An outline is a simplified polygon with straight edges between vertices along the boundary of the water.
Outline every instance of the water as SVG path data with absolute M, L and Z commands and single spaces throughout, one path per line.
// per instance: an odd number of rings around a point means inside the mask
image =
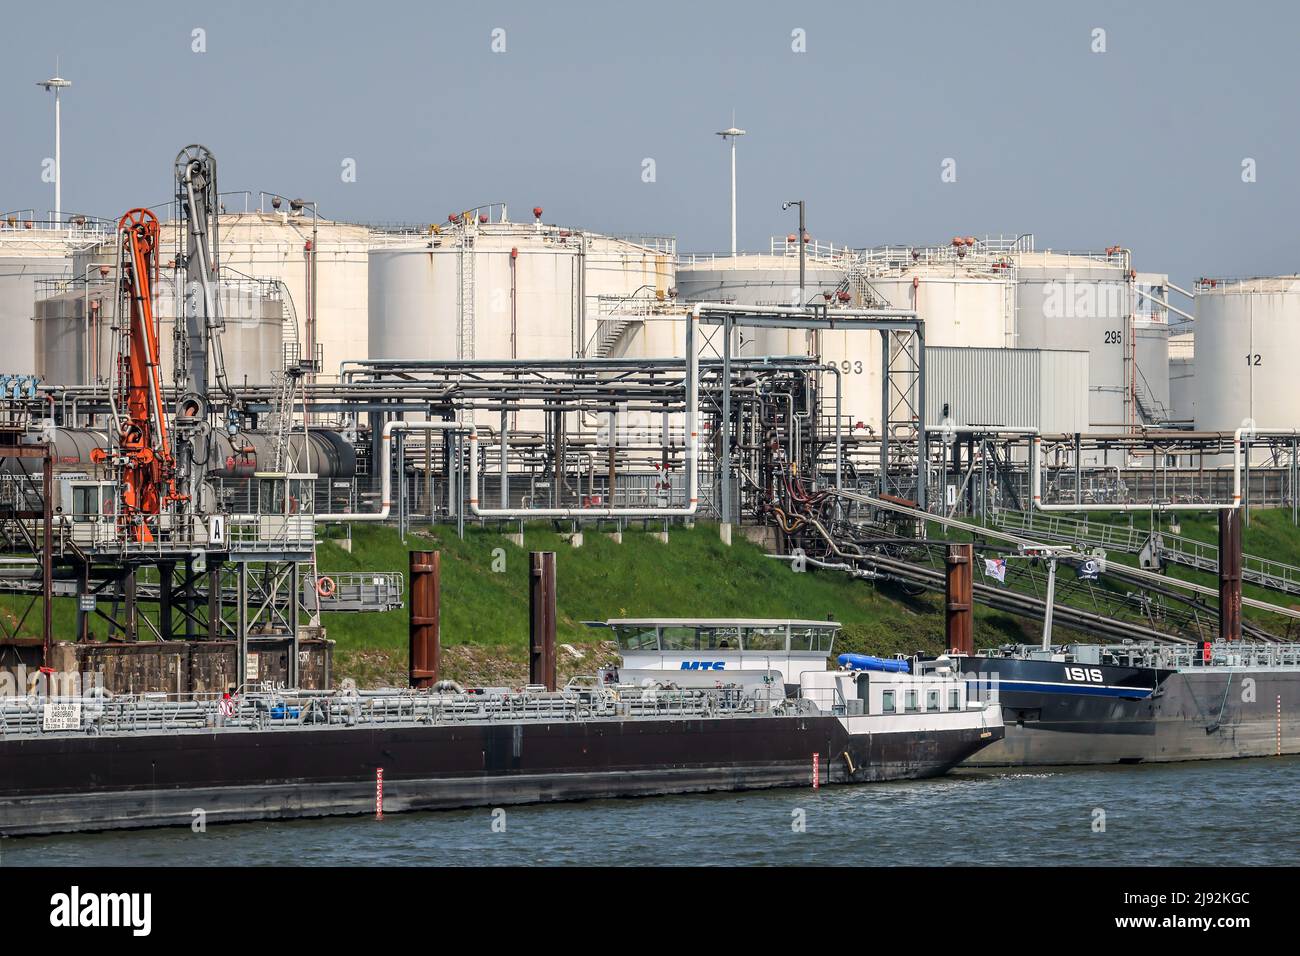
M 506 832 L 493 832 L 490 809 L 390 815 L 379 821 L 369 817 L 212 826 L 205 835 L 178 828 L 0 841 L 0 864 L 7 865 L 486 865 L 897 865 L 1000 864 L 1011 865 L 1295 865 L 1300 859 L 1292 800 L 1300 785 L 1300 757 L 1163 765 L 1004 771 L 964 770 L 936 780 L 847 787 L 602 801 L 506 808 Z M 796 812 L 805 814 L 806 832 L 793 831 Z M 1104 811 L 1104 833 L 1094 830 L 1097 810 Z

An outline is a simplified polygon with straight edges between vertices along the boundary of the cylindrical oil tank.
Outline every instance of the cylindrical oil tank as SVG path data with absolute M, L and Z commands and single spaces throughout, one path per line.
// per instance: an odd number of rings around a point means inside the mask
M 1133 370 L 1133 396 L 1137 411 L 1144 423 L 1161 424 L 1174 420 L 1170 391 L 1169 328 L 1165 322 L 1137 318 L 1133 323 L 1135 358 Z
M 1179 422 L 1193 423 L 1195 419 L 1195 406 L 1194 383 L 1195 379 L 1194 356 L 1195 352 L 1194 333 L 1190 332 L 1177 333 L 1169 337 L 1169 376 L 1171 420 Z
M 1196 287 L 1196 336 L 1194 362 L 1195 427 L 1199 430 L 1230 431 L 1252 424 L 1259 429 L 1300 427 L 1300 396 L 1292 363 L 1300 352 L 1300 275 L 1234 280 L 1201 280 Z
M 881 343 L 879 333 L 826 330 L 816 333 L 800 330 L 740 328 L 736 331 L 735 355 L 743 357 L 768 356 L 820 356 L 824 362 L 834 363 L 840 371 L 841 413 L 866 427 L 879 428 Z M 678 300 L 687 303 L 709 301 L 759 306 L 790 306 L 798 303 L 799 267 L 796 245 L 791 255 L 745 254 L 734 256 L 693 256 L 679 261 L 677 272 Z M 847 259 L 809 254 L 805 262 L 805 301 L 823 301 L 827 294 L 834 297 L 849 277 Z M 835 381 L 827 375 L 821 383 L 828 409 L 833 407 Z
M 892 308 L 915 310 L 924 321 L 926 346 L 992 348 L 1009 347 L 1014 344 L 1014 283 L 1005 270 L 992 270 L 981 264 L 934 263 L 868 274 L 870 285 Z
M 316 222 L 315 260 L 317 295 L 315 342 L 321 346 L 324 376 L 335 375 L 340 362 L 368 356 L 368 255 L 370 230 L 366 227 L 324 220 Z M 297 336 L 285 338 L 306 345 L 310 290 L 309 267 L 313 260 L 313 220 L 309 209 L 302 212 L 256 212 L 223 214 L 218 217 L 220 269 L 240 275 L 284 282 L 297 326 Z M 175 222 L 163 225 L 163 236 L 169 259 L 174 248 Z
M 234 436 L 214 431 L 214 445 L 209 473 L 213 478 L 247 478 L 272 467 L 274 436 L 262 431 L 242 431 Z M 356 456 L 354 446 L 336 430 L 312 428 L 306 433 L 306 455 L 302 455 L 303 437 L 300 430 L 290 436 L 298 458 L 297 467 L 300 472 L 316 474 L 320 478 L 350 479 L 356 474 Z M 92 463 L 91 454 L 94 449 L 108 447 L 108 434 L 104 430 L 79 428 L 58 428 L 53 430 L 56 469 L 64 471 L 85 471 L 89 473 L 97 467 Z M 35 468 L 39 468 L 39 459 L 32 459 Z
M 36 371 L 48 385 L 106 384 L 111 380 L 113 365 L 112 327 L 116 298 L 110 281 L 97 279 L 89 283 L 66 281 L 43 284 L 50 286 L 35 303 Z M 225 325 L 219 333 L 227 378 L 231 385 L 270 384 L 272 372 L 280 367 L 286 318 L 278 285 L 258 280 L 224 279 L 217 286 L 218 304 Z M 161 279 L 154 307 L 160 322 L 160 364 L 165 381 L 172 378 L 173 334 L 178 304 L 172 277 Z
M 30 217 L 10 216 L 0 220 L 0 333 L 6 345 L 6 355 L 0 367 L 5 373 L 30 374 L 37 370 L 33 317 L 37 281 L 70 277 L 73 255 L 77 250 L 112 239 L 113 231 L 95 224 L 64 224 L 58 228 Z
M 369 332 L 370 358 L 421 361 L 472 359 L 478 360 L 565 359 L 584 354 L 605 356 L 625 354 L 627 341 L 601 342 L 601 317 L 624 311 L 623 303 L 640 298 L 666 299 L 674 284 L 672 240 L 632 241 L 543 224 L 471 221 L 468 225 L 449 225 L 422 237 L 375 234 L 370 251 Z
M 1010 253 L 1016 269 L 1016 345 L 1021 348 L 1089 351 L 1090 427 L 1097 431 L 1120 431 L 1140 421 L 1131 398 L 1133 296 L 1127 254 L 1119 250 L 1108 254 L 1072 254 L 1045 251 Z

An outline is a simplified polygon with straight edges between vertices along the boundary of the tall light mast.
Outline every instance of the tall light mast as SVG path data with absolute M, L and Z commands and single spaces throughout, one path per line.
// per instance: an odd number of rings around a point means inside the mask
M 730 142 L 731 164 L 731 219 L 730 226 L 731 254 L 733 258 L 737 253 L 737 198 L 736 175 L 736 140 L 741 136 L 746 135 L 746 130 L 735 128 L 733 116 L 733 126 L 715 134 Z
M 55 129 L 54 177 L 55 197 L 54 219 L 61 224 L 61 126 L 60 95 L 62 90 L 71 87 L 72 82 L 56 75 L 44 81 L 40 81 L 36 84 L 54 93 Z

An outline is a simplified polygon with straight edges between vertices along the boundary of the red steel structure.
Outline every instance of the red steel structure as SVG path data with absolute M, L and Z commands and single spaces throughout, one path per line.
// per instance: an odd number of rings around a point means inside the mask
M 121 246 L 121 287 L 119 291 L 119 315 L 129 313 L 129 328 L 120 332 L 115 385 L 119 429 L 113 454 L 98 450 L 91 456 L 98 461 L 110 460 L 119 468 L 118 529 L 127 539 L 142 542 L 155 541 L 157 517 L 169 503 L 180 499 L 175 490 L 175 461 L 170 445 L 159 364 L 159 323 L 153 307 L 158 274 L 157 256 L 160 228 L 156 215 L 146 208 L 128 210 L 118 223 Z

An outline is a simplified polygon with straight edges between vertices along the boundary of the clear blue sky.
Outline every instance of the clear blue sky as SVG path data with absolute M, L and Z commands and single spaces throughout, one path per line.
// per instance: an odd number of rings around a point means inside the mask
M 29 3 L 5 8 L 0 209 L 52 207 L 52 187 L 40 181 L 42 158 L 52 155 L 52 98 L 33 84 L 51 74 L 57 56 L 74 87 L 64 97 L 64 209 L 107 216 L 169 198 L 172 161 L 179 147 L 197 140 L 219 157 L 222 189 L 265 189 L 319 200 L 324 215 L 347 219 L 429 221 L 483 200 L 506 200 L 518 220 L 539 203 L 550 220 L 607 231 L 675 233 L 683 250 L 721 250 L 728 242 L 727 149 L 713 133 L 735 121 L 750 132 L 740 143 L 740 245 L 754 249 L 794 227 L 780 201 L 805 197 L 816 238 L 850 244 L 942 241 L 955 234 L 1033 231 L 1042 247 L 1132 246 L 1138 268 L 1170 272 L 1176 277 L 1295 272 L 1300 124 L 1296 120 L 1300 7 L 1291 3 L 893 3 L 889 4 L 458 2 L 240 2 L 196 5 L 174 2 Z M 1257 183 L 1242 183 L 1240 163 L 1248 156 L 1257 162 Z M 940 182 L 941 162 L 956 159 L 957 182 Z M 343 159 L 357 160 L 357 182 L 341 182 Z M 193 29 L 206 30 L 207 53 L 191 52 Z M 1106 53 L 1091 52 L 1093 28 L 1106 30 Z M 491 52 L 493 28 L 505 29 L 506 53 Z M 806 31 L 806 53 L 791 51 L 794 29 Z M 654 159 L 656 182 L 641 181 L 645 158 Z

